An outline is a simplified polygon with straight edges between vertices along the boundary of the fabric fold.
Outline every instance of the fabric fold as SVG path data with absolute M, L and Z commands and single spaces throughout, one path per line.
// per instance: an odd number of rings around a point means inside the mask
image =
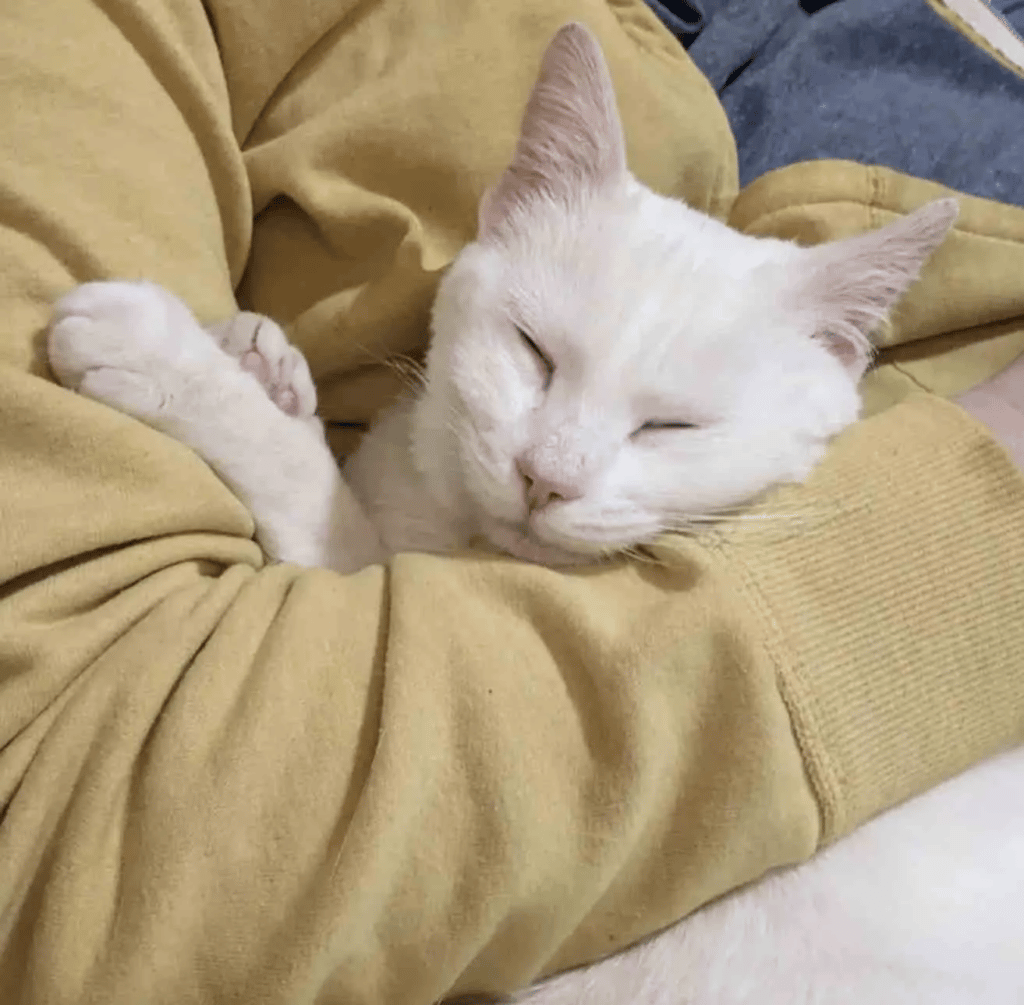
M 143 275 L 175 289 L 205 320 L 234 310 L 233 282 L 247 302 L 287 320 L 314 362 L 328 418 L 366 420 L 396 390 L 361 358 L 422 347 L 433 278 L 473 225 L 473 201 L 507 157 L 540 55 L 561 22 L 584 19 L 604 44 L 621 101 L 632 167 L 646 183 L 725 218 L 737 197 L 736 147 L 711 86 L 640 0 L 540 0 L 505 6 L 463 0 L 261 3 L 17 0 L 0 9 L 0 44 L 16 55 L 0 104 L 0 674 L 0 988 L 23 1004 L 90 1003 L 427 1005 L 453 992 L 508 991 L 545 972 L 605 956 L 779 865 L 800 861 L 874 812 L 1024 736 L 1020 625 L 1021 479 L 993 442 L 950 404 L 904 389 L 839 441 L 809 485 L 783 491 L 764 503 L 800 519 L 722 528 L 716 537 L 664 540 L 652 560 L 565 573 L 492 557 L 405 555 L 352 576 L 264 564 L 247 511 L 183 445 L 46 379 L 44 330 L 51 300 L 79 280 Z M 1017 255 L 1019 220 L 975 199 L 938 270 L 954 290 L 925 277 L 910 342 L 922 353 L 1017 309 L 989 246 Z M 932 188 L 888 176 L 869 211 L 864 173 L 835 163 L 791 189 L 783 172 L 741 194 L 732 218 L 749 231 L 826 239 L 904 211 Z M 135 17 L 153 31 L 121 31 Z M 359 273 L 361 251 L 379 256 Z

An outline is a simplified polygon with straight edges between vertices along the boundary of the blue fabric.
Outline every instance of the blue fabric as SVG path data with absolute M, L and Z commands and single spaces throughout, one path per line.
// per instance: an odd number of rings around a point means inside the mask
M 921 0 L 783 0 L 698 0 L 680 5 L 674 0 L 657 0 L 672 15 L 685 6 L 691 24 L 700 20 L 701 31 L 676 34 L 718 91 L 736 137 L 742 185 L 766 172 L 797 161 L 838 158 L 883 165 L 970 193 L 1024 206 L 1024 81 L 963 37 Z M 990 4 L 1018 33 L 1024 30 L 1024 0 L 991 0 Z
M 692 4 L 675 0 L 645 0 L 659 18 L 678 39 L 685 45 L 695 37 L 704 27 L 704 16 L 702 10 Z

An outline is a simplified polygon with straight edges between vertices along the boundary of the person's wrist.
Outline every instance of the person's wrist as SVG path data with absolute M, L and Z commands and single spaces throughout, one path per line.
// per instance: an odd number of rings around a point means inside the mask
M 1024 471 L 1024 381 L 1009 381 L 1001 379 L 1005 376 L 1001 373 L 998 377 L 969 391 L 955 399 L 956 403 L 975 419 L 987 428 L 991 434 L 1009 454 L 1019 469 Z

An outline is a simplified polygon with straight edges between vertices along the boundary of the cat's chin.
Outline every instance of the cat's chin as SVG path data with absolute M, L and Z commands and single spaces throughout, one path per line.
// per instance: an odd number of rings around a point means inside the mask
M 557 568 L 575 567 L 598 564 L 603 560 L 602 556 L 575 552 L 540 542 L 520 527 L 490 520 L 483 536 L 489 545 L 502 553 L 527 562 Z

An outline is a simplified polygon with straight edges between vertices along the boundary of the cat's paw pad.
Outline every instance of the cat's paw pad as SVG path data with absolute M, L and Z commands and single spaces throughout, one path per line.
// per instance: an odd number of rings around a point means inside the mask
M 148 282 L 111 281 L 86 283 L 60 299 L 55 307 L 49 330 L 48 352 L 51 368 L 64 386 L 117 405 L 120 386 L 129 400 L 156 394 L 166 379 L 184 370 L 201 371 L 226 360 L 183 303 L 158 285 Z
M 264 388 L 269 398 L 286 414 L 301 418 L 311 418 L 316 411 L 317 399 L 316 390 L 306 360 L 300 351 L 290 344 L 282 329 L 268 317 L 244 310 L 228 320 L 210 328 L 210 332 L 225 353 L 235 358 L 243 369 L 253 375 Z

